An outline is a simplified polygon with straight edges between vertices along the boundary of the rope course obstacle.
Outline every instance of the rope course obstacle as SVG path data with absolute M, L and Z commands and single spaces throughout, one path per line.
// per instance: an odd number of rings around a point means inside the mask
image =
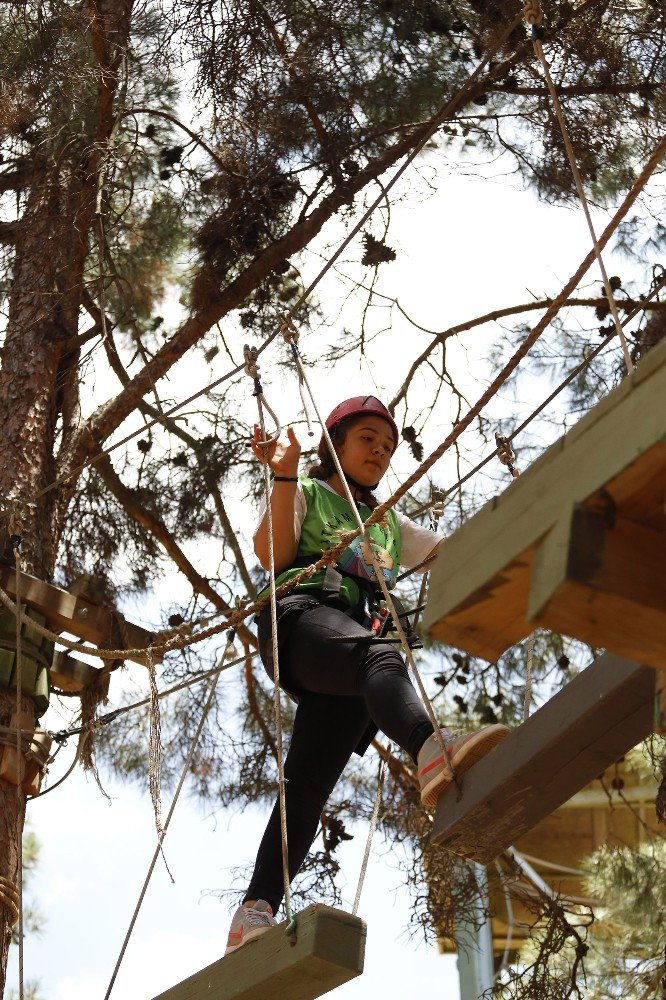
M 448 540 L 446 558 L 435 560 L 424 626 L 432 636 L 491 661 L 541 625 L 611 652 L 594 663 L 506 740 L 488 767 L 484 761 L 468 776 L 460 798 L 448 791 L 438 802 L 433 838 L 463 855 L 487 864 L 511 842 L 581 788 L 590 779 L 654 731 L 663 732 L 666 607 L 664 571 L 666 557 L 666 347 L 659 344 L 621 384 L 554 445 L 502 495 L 489 503 Z
M 466 597 L 447 598 L 438 561 L 425 623 L 433 635 L 486 656 L 493 633 L 509 646 L 524 636 L 527 623 L 547 624 L 654 666 L 666 667 L 666 653 L 653 630 L 666 624 L 663 598 L 646 598 L 664 562 L 664 526 L 654 506 L 655 496 L 663 500 L 663 410 L 653 400 L 666 398 L 664 349 L 657 349 L 624 384 L 567 436 L 571 446 L 556 445 L 506 492 L 507 510 L 500 534 L 505 561 L 494 575 L 478 581 Z M 535 50 L 543 68 L 592 238 L 593 249 L 483 395 L 409 479 L 363 523 L 350 490 L 347 495 L 358 528 L 282 588 L 276 589 L 269 503 L 270 594 L 266 599 L 153 634 L 83 596 L 48 585 L 22 572 L 18 532 L 14 567 L 0 566 L 0 600 L 17 625 L 14 643 L 0 647 L 15 657 L 16 708 L 13 747 L 16 758 L 33 731 L 21 725 L 22 665 L 33 663 L 36 686 L 46 642 L 97 656 L 112 664 L 101 672 L 52 648 L 48 673 L 62 690 L 83 691 L 125 658 L 147 665 L 151 675 L 151 727 L 159 698 L 171 692 L 157 692 L 153 666 L 162 656 L 236 627 L 270 601 L 274 640 L 275 712 L 287 922 L 253 943 L 250 963 L 244 949 L 161 995 L 161 1000 L 214 996 L 219 1000 L 251 1000 L 282 987 L 296 1000 L 310 1000 L 362 972 L 365 926 L 356 914 L 381 794 L 381 779 L 352 916 L 322 906 L 310 906 L 294 919 L 289 893 L 278 653 L 276 639 L 276 599 L 302 580 L 335 561 L 353 538 L 364 535 L 446 453 L 478 416 L 544 332 L 595 259 L 600 265 L 609 304 L 629 371 L 633 367 L 601 252 L 665 155 L 666 138 L 659 144 L 601 237 L 597 239 L 538 31 L 542 16 L 538 3 L 528 3 L 523 14 L 533 28 Z M 466 93 L 520 22 L 519 16 L 488 50 L 462 88 L 426 122 L 412 151 L 274 332 L 259 349 L 246 349 L 244 369 L 254 380 L 263 444 L 267 444 L 264 408 L 281 429 L 263 394 L 256 358 L 282 333 L 295 361 L 304 409 L 307 391 L 340 472 L 340 466 L 309 384 L 293 321 L 299 309 L 438 128 L 463 104 Z M 610 657 L 585 671 L 575 691 L 565 690 L 560 697 L 569 705 L 580 690 L 586 690 L 599 718 L 599 705 L 628 706 L 627 690 L 636 700 L 631 730 L 617 717 L 623 744 L 653 727 L 655 696 L 661 697 L 652 669 Z M 158 843 L 107 991 L 109 998 L 215 692 L 224 662 L 204 676 L 212 675 L 205 706 L 165 824 L 161 826 L 157 795 Z M 578 460 L 581 488 L 550 489 L 548 516 L 530 498 L 536 481 L 538 494 L 546 467 L 568 465 Z M 370 545 L 368 550 L 408 661 L 437 733 L 439 728 L 393 600 Z M 39 491 L 36 500 L 133 438 L 133 432 Z M 241 371 L 241 365 L 153 420 L 154 425 Z M 458 794 L 462 812 L 468 807 L 472 787 L 482 770 L 482 764 L 461 784 L 440 802 Z M 0 885 L 0 903 L 22 922 L 22 896 Z M 513 436 L 497 440 L 497 454 L 515 478 Z M 609 763 L 619 744 L 609 739 L 589 756 L 598 772 L 601 759 Z M 555 799 L 535 794 L 532 814 L 523 823 L 527 830 L 537 811 L 552 810 Z M 589 767 L 559 783 L 558 797 L 592 774 Z M 542 729 L 539 713 L 525 723 L 517 738 L 529 744 L 529 734 Z M 121 709 L 79 730 L 85 739 L 95 726 L 111 723 Z M 475 547 L 485 528 L 463 536 L 468 555 Z M 447 548 L 447 572 L 455 576 L 450 555 L 462 547 L 454 538 Z M 159 752 L 151 768 L 151 787 L 159 789 Z M 447 845 L 469 856 L 464 835 L 459 842 L 450 837 Z M 446 843 L 438 806 L 434 837 Z M 514 516 L 515 497 L 528 498 L 525 511 Z M 22 997 L 23 935 L 20 930 L 20 992 Z M 631 566 L 626 553 L 638 551 L 642 558 Z M 23 778 L 15 782 L 20 802 L 25 791 Z M 66 640 L 64 630 L 92 645 Z M 580 612 L 592 604 L 604 614 Z M 268 464 L 264 462 L 265 489 L 269 492 Z M 490 860 L 487 845 L 476 860 Z M 555 698 L 543 711 L 560 710 Z M 524 589 L 531 570 L 533 579 L 527 596 Z M 41 641 L 26 640 L 26 628 Z M 624 617 L 618 628 L 618 608 Z

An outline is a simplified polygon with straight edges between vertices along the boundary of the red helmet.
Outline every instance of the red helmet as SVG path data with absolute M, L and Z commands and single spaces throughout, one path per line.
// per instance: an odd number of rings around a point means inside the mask
M 370 414 L 378 416 L 385 420 L 392 428 L 394 435 L 396 448 L 400 438 L 400 435 L 396 424 L 388 409 L 376 396 L 357 396 L 346 400 L 337 405 L 326 419 L 326 427 L 329 431 L 340 421 L 347 417 L 364 414 Z

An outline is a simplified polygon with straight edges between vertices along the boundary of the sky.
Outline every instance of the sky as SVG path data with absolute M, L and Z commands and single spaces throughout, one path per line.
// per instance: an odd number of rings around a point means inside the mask
M 480 176 L 460 174 L 440 179 L 437 192 L 426 200 L 424 184 L 412 172 L 402 184 L 403 199 L 393 207 L 390 242 L 399 257 L 381 269 L 377 289 L 397 297 L 420 324 L 439 330 L 491 309 L 559 291 L 590 248 L 582 212 L 541 203 L 531 192 L 519 190 L 493 169 Z M 45 1000 L 102 1000 L 156 842 L 152 809 L 147 791 L 104 778 L 112 799 L 107 802 L 92 781 L 77 771 L 58 791 L 28 804 L 28 824 L 42 844 L 40 860 L 27 895 L 45 915 L 44 933 L 25 942 L 25 980 L 38 980 Z M 157 867 L 112 995 L 120 1000 L 148 1000 L 221 956 L 234 903 L 208 893 L 229 883 L 231 867 L 252 860 L 267 816 L 257 808 L 209 815 L 187 793 L 187 785 L 164 847 L 176 883 L 172 885 L 161 863 Z M 377 836 L 359 913 L 369 924 L 364 976 L 334 991 L 337 1000 L 382 996 L 383 1000 L 397 1000 L 426 985 L 429 997 L 459 1000 L 455 958 L 408 936 L 409 898 L 398 871 L 395 847 Z M 430 337 L 397 321 L 393 330 L 372 346 L 378 394 L 395 388 Z M 354 363 L 340 362 L 332 375 L 313 365 L 310 377 L 322 408 L 327 413 L 340 398 L 368 391 L 369 374 Z M 473 402 L 484 383 L 488 347 L 496 330 L 472 333 L 464 346 L 455 348 L 456 373 Z M 299 417 L 299 394 L 267 352 L 261 364 L 265 391 L 285 424 Z M 156 624 L 156 610 L 188 592 L 181 579 L 161 579 L 132 617 Z M 351 905 L 367 830 L 361 825 L 351 828 L 355 839 L 341 849 L 347 907 Z M 178 399 L 208 378 L 198 359 L 189 359 L 174 374 L 168 390 Z M 450 429 L 451 406 L 445 397 L 438 404 L 423 435 L 427 453 Z M 90 404 L 116 390 L 100 362 L 95 362 L 85 382 Z M 239 494 L 227 496 L 248 559 L 252 523 Z M 342 287 L 333 275 L 320 291 L 323 310 L 333 319 L 341 305 Z M 547 379 L 516 401 L 507 396 L 501 403 L 507 412 L 523 411 L 551 388 Z M 204 540 L 186 548 L 198 569 L 213 565 Z M 435 468 L 434 481 L 446 487 L 455 477 L 452 461 L 445 459 Z M 319 270 L 317 253 L 306 253 L 302 269 L 306 282 Z M 241 417 L 250 427 L 256 415 L 250 392 L 241 405 Z M 132 665 L 126 680 L 147 691 L 145 671 Z M 415 467 L 404 455 L 389 486 Z M 316 341 L 303 338 L 300 345 L 306 360 L 317 354 Z M 359 316 L 357 298 L 342 313 L 346 323 Z M 360 251 L 357 244 L 348 257 L 349 268 L 356 267 Z M 343 234 L 337 223 L 324 236 L 332 240 Z M 59 729 L 60 718 L 50 713 L 45 723 Z M 599 232 L 608 217 L 604 211 L 595 215 Z M 110 708 L 120 692 L 113 677 Z M 220 375 L 228 364 L 222 352 L 218 357 Z M 15 955 L 8 983 L 16 984 Z M 56 781 L 64 769 L 59 766 L 49 780 Z M 615 261 L 608 256 L 608 269 L 613 274 Z M 598 271 L 590 272 L 598 289 Z

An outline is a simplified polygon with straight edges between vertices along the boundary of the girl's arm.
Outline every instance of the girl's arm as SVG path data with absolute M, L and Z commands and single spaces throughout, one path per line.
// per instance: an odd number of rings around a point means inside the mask
M 276 575 L 292 564 L 297 552 L 299 539 L 296 535 L 294 518 L 296 494 L 298 486 L 298 482 L 277 482 L 273 484 L 270 502 L 273 525 L 273 538 Z M 276 476 L 296 478 L 298 473 L 298 463 L 300 455 L 300 445 L 291 426 L 287 430 L 288 442 L 279 440 L 266 448 L 266 456 L 271 469 Z M 260 563 L 266 571 L 269 567 L 269 553 L 267 512 L 265 512 L 258 526 L 254 539 L 254 549 Z M 260 428 L 255 424 L 251 445 L 255 456 L 263 462 L 264 450 L 258 443 L 260 439 Z

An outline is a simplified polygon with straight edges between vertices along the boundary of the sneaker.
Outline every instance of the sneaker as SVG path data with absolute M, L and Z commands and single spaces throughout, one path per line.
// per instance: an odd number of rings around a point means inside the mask
M 431 807 L 435 805 L 439 796 L 454 778 L 454 772 L 458 775 L 466 771 L 492 750 L 510 734 L 510 728 L 500 724 L 494 724 L 465 735 L 455 734 L 445 729 L 441 730 L 445 740 L 447 752 L 445 759 L 440 743 L 435 733 L 428 738 L 419 752 L 417 764 L 422 804 Z
M 256 938 L 272 927 L 277 925 L 271 906 L 264 900 L 259 900 L 251 906 L 241 905 L 234 915 L 230 928 L 225 956 L 235 951 L 249 941 Z

